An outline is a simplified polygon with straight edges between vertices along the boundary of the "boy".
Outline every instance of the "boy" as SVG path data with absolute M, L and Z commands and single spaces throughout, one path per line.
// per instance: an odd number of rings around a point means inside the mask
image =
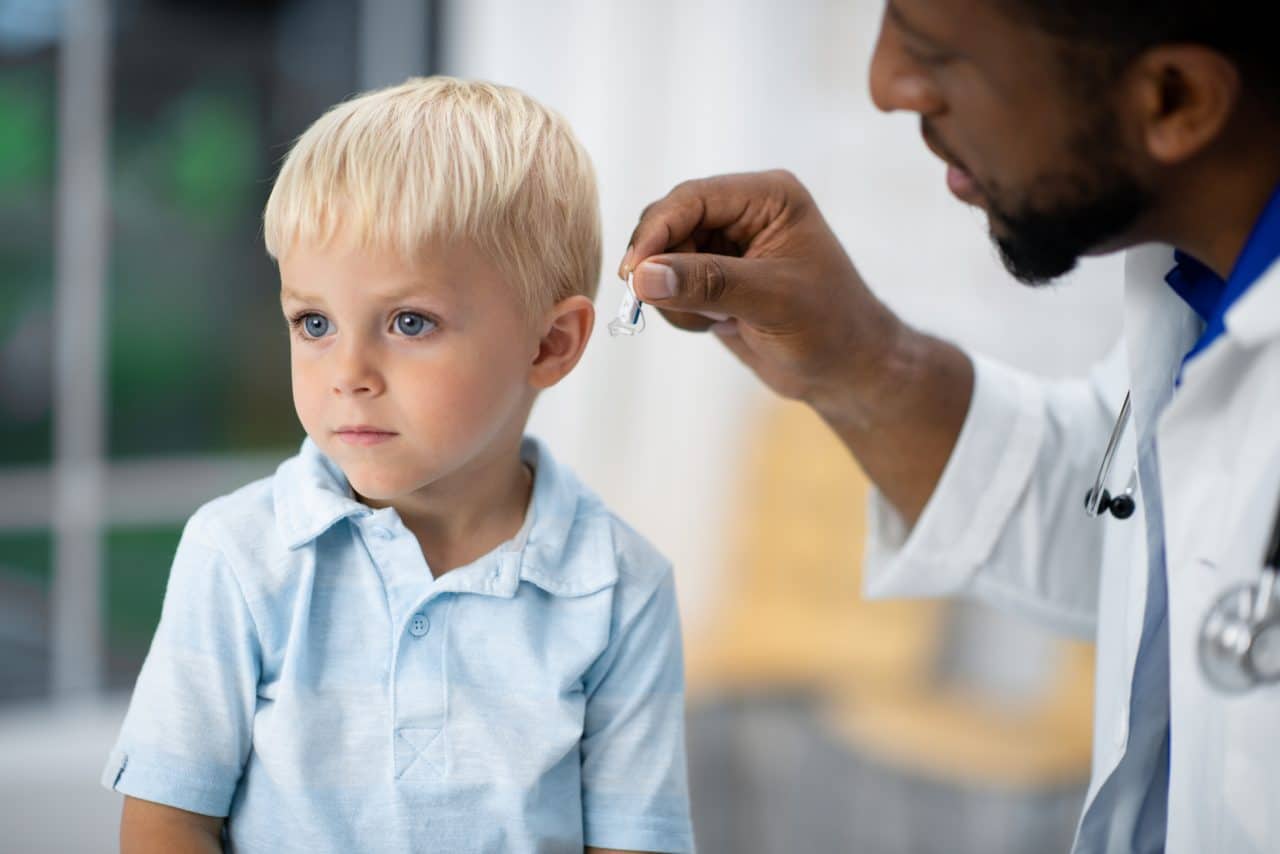
M 186 526 L 170 575 L 162 617 L 103 783 L 125 795 L 122 850 L 281 852 L 692 851 L 684 754 L 680 636 L 670 566 L 522 431 L 535 397 L 574 368 L 590 336 L 600 260 L 600 227 L 594 177 L 588 158 L 561 118 L 514 89 L 433 77 L 374 92 L 333 108 L 301 136 L 283 166 L 264 213 L 267 249 L 280 265 L 283 310 L 290 326 L 293 402 L 308 439 L 274 475 L 202 507 Z

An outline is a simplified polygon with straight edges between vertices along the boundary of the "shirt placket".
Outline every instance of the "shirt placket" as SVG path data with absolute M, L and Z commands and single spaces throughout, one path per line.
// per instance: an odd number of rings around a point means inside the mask
M 437 780 L 447 771 L 443 741 L 447 694 L 444 654 L 445 628 L 452 597 L 443 594 L 433 579 L 416 538 L 392 512 L 383 510 L 364 518 L 361 525 L 368 551 L 384 581 L 391 620 L 393 656 L 389 692 L 392 725 L 393 775 L 397 781 Z

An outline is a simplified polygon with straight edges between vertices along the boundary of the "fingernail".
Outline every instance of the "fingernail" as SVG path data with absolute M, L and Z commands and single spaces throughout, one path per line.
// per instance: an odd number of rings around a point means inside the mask
M 618 269 L 618 277 L 624 279 L 630 271 L 631 257 L 633 250 L 633 245 L 628 245 Z
M 651 262 L 645 262 L 636 269 L 633 281 L 633 286 L 637 294 L 642 300 L 651 301 L 667 299 L 675 295 L 677 287 L 676 275 L 671 267 L 663 264 Z

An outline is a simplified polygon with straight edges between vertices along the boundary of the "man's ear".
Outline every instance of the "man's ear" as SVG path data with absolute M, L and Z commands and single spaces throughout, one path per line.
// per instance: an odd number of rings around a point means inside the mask
M 582 356 L 594 326 L 595 314 L 593 302 L 584 295 L 574 295 L 550 307 L 543 321 L 543 333 L 539 343 L 538 351 L 531 365 L 529 379 L 531 385 L 540 390 L 548 388 L 556 384 L 573 369 Z
M 1135 61 L 1131 79 L 1142 113 L 1144 142 L 1151 157 L 1162 164 L 1171 166 L 1185 161 L 1209 147 L 1223 132 L 1239 104 L 1241 96 L 1241 81 L 1238 69 L 1226 56 L 1208 47 L 1192 44 L 1171 44 L 1150 48 Z

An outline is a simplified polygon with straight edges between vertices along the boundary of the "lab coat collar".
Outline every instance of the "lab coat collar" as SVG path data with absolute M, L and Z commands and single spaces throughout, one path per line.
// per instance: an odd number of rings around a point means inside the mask
M 1225 314 L 1225 325 L 1228 337 L 1246 347 L 1256 346 L 1280 334 L 1280 261 L 1275 261 L 1258 280 Z
M 1147 434 L 1171 398 L 1184 357 L 1202 333 L 1205 323 L 1166 282 L 1164 278 L 1175 263 L 1173 247 L 1160 244 L 1152 244 L 1130 250 L 1126 256 L 1125 320 L 1125 345 L 1128 353 L 1134 423 L 1140 438 Z

